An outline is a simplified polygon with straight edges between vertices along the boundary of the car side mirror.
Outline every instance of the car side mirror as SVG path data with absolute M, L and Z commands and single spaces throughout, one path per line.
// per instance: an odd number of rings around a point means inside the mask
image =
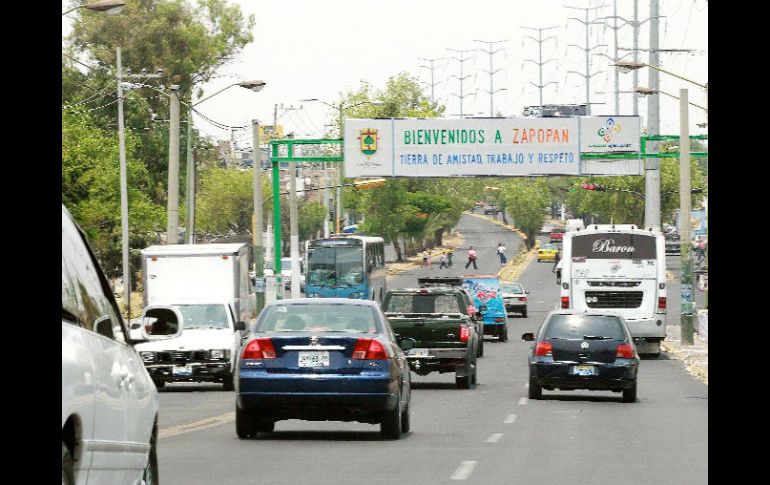
M 398 340 L 398 344 L 400 348 L 404 351 L 407 351 L 415 347 L 416 343 L 415 339 L 409 338 L 399 338 Z
M 534 341 L 534 334 L 532 333 L 524 333 L 523 335 L 522 333 L 521 339 L 524 341 Z
M 142 338 L 148 340 L 163 340 L 177 337 L 183 332 L 183 317 L 178 309 L 168 306 L 149 306 L 143 311 L 142 318 L 140 323 Z
M 246 330 L 246 326 L 245 322 L 241 321 L 239 321 L 235 323 L 234 328 L 237 331 L 244 331 Z
M 486 305 L 482 305 L 479 307 L 479 311 L 481 312 L 485 312 L 487 311 L 487 307 Z

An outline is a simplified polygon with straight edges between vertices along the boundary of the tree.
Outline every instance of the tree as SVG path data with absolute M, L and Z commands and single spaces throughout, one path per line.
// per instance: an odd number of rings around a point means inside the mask
M 525 242 L 528 250 L 533 247 L 537 235 L 545 220 L 546 215 L 543 209 L 548 205 L 550 200 L 548 187 L 542 179 L 524 178 L 516 178 L 503 184 L 502 193 L 518 228 L 528 237 Z

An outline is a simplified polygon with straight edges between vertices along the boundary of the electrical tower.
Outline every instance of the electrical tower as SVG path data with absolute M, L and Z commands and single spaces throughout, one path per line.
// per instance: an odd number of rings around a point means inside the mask
M 600 23 L 595 21 L 589 21 L 589 11 L 604 8 L 605 4 L 600 6 L 584 8 L 578 7 L 564 6 L 566 8 L 585 11 L 585 21 L 577 18 L 571 17 L 569 19 L 578 21 L 584 24 L 585 28 L 585 48 L 574 44 L 569 44 L 568 46 L 579 48 L 585 52 L 585 74 L 575 71 L 569 71 L 567 72 L 577 74 L 584 78 L 586 83 L 586 104 L 587 114 L 590 115 L 591 108 L 590 104 L 590 81 L 591 77 L 602 72 L 601 70 L 594 73 L 590 73 L 590 51 L 598 47 L 606 47 L 606 44 L 599 44 L 591 47 L 589 36 L 590 25 L 593 24 Z
M 464 114 L 463 107 L 463 99 L 467 96 L 471 95 L 475 96 L 475 92 L 471 94 L 464 94 L 463 83 L 464 85 L 464 80 L 471 76 L 464 76 L 464 63 L 469 60 L 476 59 L 473 57 L 465 57 L 466 53 L 475 51 L 475 49 L 455 50 L 457 49 L 447 49 L 447 50 L 460 53 L 460 58 L 451 57 L 460 63 L 460 76 L 451 76 L 457 78 L 460 82 L 460 93 L 459 95 L 452 93 L 450 95 L 457 96 L 460 100 L 460 118 L 462 118 Z
M 427 59 L 423 58 L 417 58 L 420 60 L 430 62 L 430 66 L 426 66 L 422 65 L 420 67 L 426 68 L 430 70 L 431 82 L 429 83 L 420 80 L 421 83 L 429 85 L 431 89 L 431 100 L 435 102 L 434 88 L 442 81 L 434 82 L 434 70 L 438 67 L 434 66 L 434 62 L 446 59 L 446 58 Z
M 491 41 L 486 41 L 473 39 L 475 40 L 473 41 L 485 43 L 489 44 L 489 50 L 481 49 L 480 50 L 485 53 L 489 54 L 489 64 L 490 66 L 489 71 L 482 69 L 482 71 L 487 72 L 490 78 L 490 88 L 488 92 L 490 96 L 490 109 L 489 116 L 492 117 L 494 116 L 494 111 L 493 96 L 495 92 L 507 90 L 507 88 L 500 88 L 494 91 L 493 82 L 493 75 L 502 69 L 498 69 L 497 71 L 493 70 L 493 55 L 497 52 L 504 50 L 503 48 L 494 50 L 492 48 L 492 44 L 497 43 L 503 42 L 507 42 L 507 40 Z
M 550 84 L 559 84 L 553 81 L 543 84 L 542 67 L 549 62 L 557 60 L 555 59 L 549 59 L 543 62 L 542 55 L 542 43 L 550 39 L 557 39 L 557 36 L 549 36 L 543 39 L 542 35 L 542 31 L 557 28 L 556 26 L 541 28 L 537 28 L 522 26 L 523 29 L 538 30 L 538 39 L 531 36 L 524 36 L 538 42 L 539 46 L 539 57 L 537 62 L 530 59 L 525 59 L 524 62 L 532 62 L 539 66 L 539 84 L 530 83 L 537 87 L 539 90 L 540 116 L 541 118 L 543 115 L 544 108 L 543 97 L 543 87 L 544 87 Z

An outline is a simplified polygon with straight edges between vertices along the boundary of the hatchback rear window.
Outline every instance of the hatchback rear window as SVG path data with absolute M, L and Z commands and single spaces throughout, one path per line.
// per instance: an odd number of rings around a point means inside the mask
M 587 336 L 603 337 L 611 339 L 622 340 L 626 338 L 620 319 L 614 316 L 588 315 L 552 315 L 544 332 L 543 338 L 557 338 L 573 340 L 582 340 Z
M 456 295 L 436 294 L 392 294 L 384 311 L 398 313 L 461 313 L 460 303 Z
M 288 304 L 268 307 L 257 323 L 256 332 L 345 332 L 378 333 L 377 321 L 373 309 L 367 306 L 335 304 Z

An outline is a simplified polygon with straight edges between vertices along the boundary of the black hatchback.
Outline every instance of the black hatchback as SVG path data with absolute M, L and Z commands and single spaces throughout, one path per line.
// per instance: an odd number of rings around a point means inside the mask
M 529 399 L 542 399 L 542 390 L 572 390 L 577 389 L 623 391 L 623 402 L 635 402 L 637 393 L 637 377 L 639 358 L 629 330 L 623 318 L 616 314 L 601 312 L 576 313 L 570 310 L 550 312 L 538 331 L 537 338 L 531 333 L 522 334 L 522 340 L 536 342 L 529 353 Z

